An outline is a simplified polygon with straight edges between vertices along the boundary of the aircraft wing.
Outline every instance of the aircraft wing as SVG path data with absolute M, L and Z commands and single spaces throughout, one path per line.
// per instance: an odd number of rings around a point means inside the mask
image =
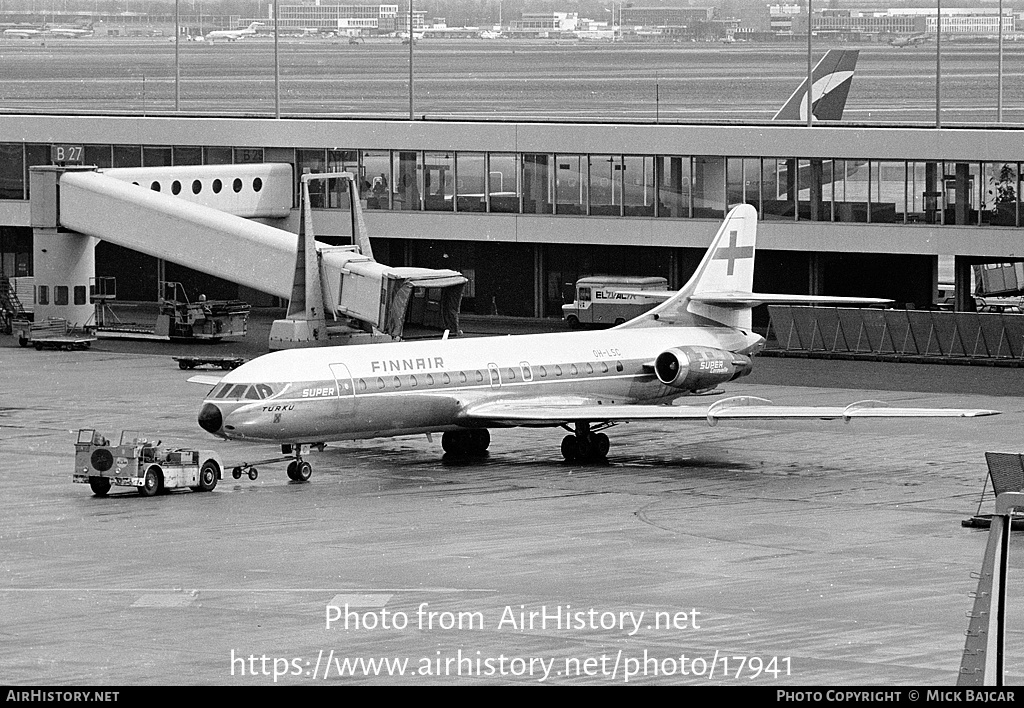
M 715 425 L 719 420 L 740 419 L 841 419 L 847 422 L 854 418 L 935 417 L 972 417 L 999 414 L 997 410 L 980 409 L 908 408 L 892 407 L 881 401 L 869 400 L 857 402 L 846 406 L 778 406 L 766 399 L 748 396 L 738 396 L 719 400 L 710 405 L 599 405 L 587 402 L 534 400 L 491 402 L 467 409 L 460 417 L 463 422 L 484 423 L 495 425 L 556 425 L 581 420 L 596 422 L 621 422 L 633 420 L 706 420 L 709 425 Z

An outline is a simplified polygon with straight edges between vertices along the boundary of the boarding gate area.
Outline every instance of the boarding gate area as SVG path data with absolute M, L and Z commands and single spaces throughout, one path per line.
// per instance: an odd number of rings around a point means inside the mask
M 992 364 L 1024 366 L 1024 315 L 999 313 L 970 313 L 938 311 L 772 305 L 768 307 L 770 318 L 764 355 L 818 356 L 900 361 Z

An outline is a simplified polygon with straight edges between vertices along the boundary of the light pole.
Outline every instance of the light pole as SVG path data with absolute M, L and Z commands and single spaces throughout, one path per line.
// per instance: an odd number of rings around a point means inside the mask
M 1003 61 L 1003 0 L 999 0 L 998 7 L 998 55 L 997 78 L 997 122 L 1002 123 L 1002 95 Z
M 280 120 L 280 83 L 279 60 L 279 42 L 278 19 L 278 5 L 276 1 L 270 6 L 273 8 L 274 30 L 274 76 L 275 98 L 275 118 Z
M 180 51 L 179 47 L 180 37 L 180 16 L 179 12 L 180 0 L 175 0 L 175 71 L 174 94 L 174 108 L 175 112 L 179 112 L 180 86 Z
M 414 99 L 413 76 L 413 50 L 414 44 L 413 19 L 413 0 L 409 0 L 410 5 L 409 10 L 409 121 L 414 120 Z
M 937 0 L 936 33 L 936 114 L 935 120 L 936 128 L 941 128 L 941 31 L 942 27 L 941 14 L 941 0 Z
M 808 0 L 808 17 L 807 40 L 807 88 L 806 92 L 807 108 L 807 127 L 811 127 L 813 123 L 813 81 L 812 58 L 812 0 Z

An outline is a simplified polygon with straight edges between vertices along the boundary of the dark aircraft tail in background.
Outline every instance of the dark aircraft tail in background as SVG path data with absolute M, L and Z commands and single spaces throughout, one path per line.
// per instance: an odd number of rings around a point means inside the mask
M 852 81 L 859 50 L 829 50 L 812 71 L 813 85 L 812 94 L 813 116 L 815 120 L 837 121 L 842 119 L 843 112 Z M 805 79 L 775 116 L 773 120 L 807 120 L 806 86 L 808 81 Z

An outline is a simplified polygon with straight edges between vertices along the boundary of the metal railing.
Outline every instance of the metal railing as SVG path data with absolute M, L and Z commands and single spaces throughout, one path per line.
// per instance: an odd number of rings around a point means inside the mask
M 821 307 L 773 305 L 769 307 L 770 321 L 765 353 L 832 356 L 917 361 L 955 361 L 1024 365 L 1024 315 L 999 313 L 966 313 L 938 311 Z

